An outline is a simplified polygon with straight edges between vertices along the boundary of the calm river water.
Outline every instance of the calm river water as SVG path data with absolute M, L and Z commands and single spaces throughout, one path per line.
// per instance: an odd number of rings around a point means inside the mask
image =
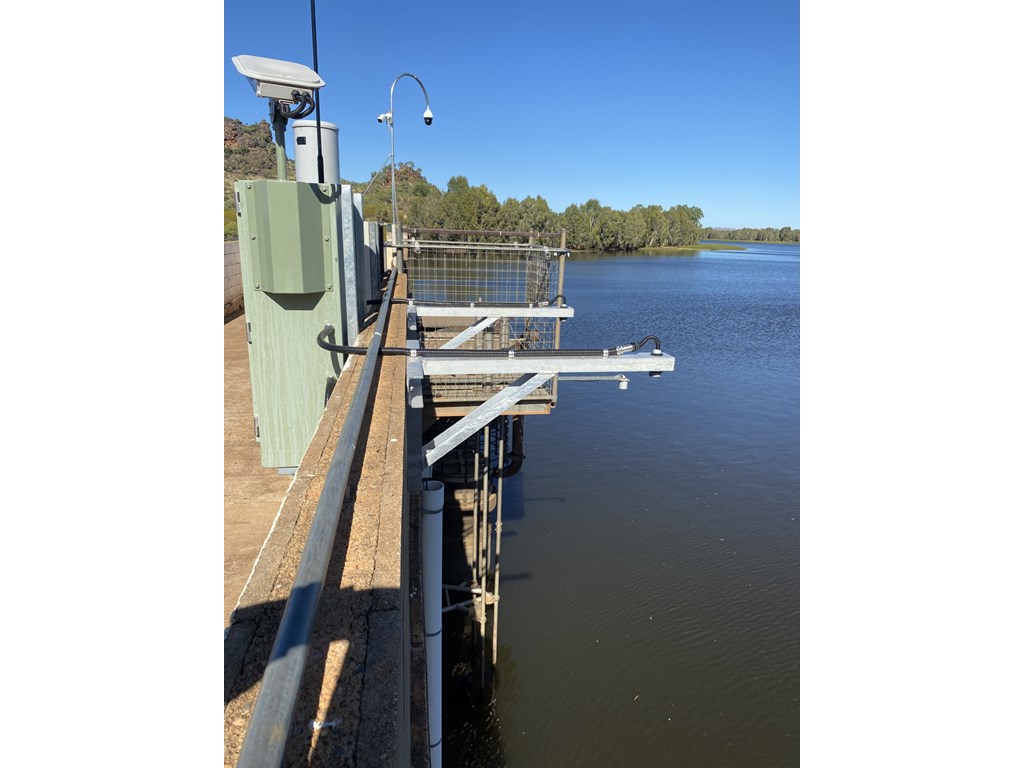
M 450 766 L 798 766 L 799 758 L 799 247 L 765 243 L 740 251 L 702 251 L 694 255 L 574 254 L 567 264 L 564 293 L 577 315 L 563 324 L 562 347 L 609 347 L 656 335 L 677 369 L 656 379 L 634 374 L 624 393 L 612 382 L 562 382 L 553 414 L 526 418 L 524 469 L 505 485 L 498 671 L 491 702 L 461 721 L 447 713 L 443 760 Z

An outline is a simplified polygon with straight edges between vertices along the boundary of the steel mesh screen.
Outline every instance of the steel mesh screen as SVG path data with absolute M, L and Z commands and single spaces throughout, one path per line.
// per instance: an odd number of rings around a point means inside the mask
M 553 275 L 558 262 L 555 251 L 537 246 L 441 242 L 414 242 L 405 249 L 405 264 L 408 275 L 410 297 L 421 302 L 436 302 L 508 304 L 533 304 L 549 301 Z
M 405 256 L 410 298 L 418 304 L 469 305 L 548 305 L 557 286 L 558 251 L 536 246 L 480 243 L 421 242 L 408 245 Z M 483 350 L 528 349 L 555 349 L 557 318 L 501 317 L 462 343 L 448 348 Z M 425 393 L 436 402 L 482 402 L 516 380 L 516 375 L 432 375 L 424 381 Z M 427 349 L 442 347 L 483 319 L 485 312 L 478 318 L 456 318 L 430 315 L 421 305 L 418 327 L 421 346 Z M 553 382 L 548 382 L 525 398 L 525 402 L 549 401 L 553 395 Z

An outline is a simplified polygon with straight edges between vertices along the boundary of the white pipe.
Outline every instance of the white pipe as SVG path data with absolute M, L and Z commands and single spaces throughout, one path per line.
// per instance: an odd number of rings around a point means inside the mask
M 428 730 L 430 748 L 430 768 L 441 768 L 442 721 L 441 716 L 442 652 L 442 602 L 441 598 L 442 584 L 441 570 L 442 554 L 442 534 L 444 494 L 444 484 L 436 480 L 424 480 L 422 496 L 422 566 L 424 623 L 427 663 Z

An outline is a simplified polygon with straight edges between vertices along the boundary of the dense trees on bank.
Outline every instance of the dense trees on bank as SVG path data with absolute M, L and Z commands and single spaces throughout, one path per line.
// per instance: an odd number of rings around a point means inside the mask
M 751 229 L 753 228 L 728 229 L 714 228 L 704 228 L 701 238 L 707 240 L 751 241 L 760 242 L 799 242 L 800 230 L 788 227 Z
M 636 205 L 627 211 L 615 210 L 594 199 L 568 206 L 562 213 L 552 211 L 544 197 L 509 198 L 501 203 L 485 184 L 472 186 L 464 175 L 451 177 L 444 191 L 427 181 L 419 168 L 406 161 L 395 166 L 398 220 L 408 227 L 546 232 L 566 231 L 567 247 L 576 250 L 634 250 L 646 247 L 694 246 L 702 239 L 762 241 L 799 241 L 799 229 L 718 229 L 700 226 L 703 212 L 696 206 L 676 205 L 666 210 L 658 205 Z M 235 119 L 225 118 L 225 239 L 237 238 L 237 226 L 232 189 L 233 181 L 242 178 L 276 178 L 276 155 L 267 121 L 247 127 Z M 367 183 L 342 180 L 363 194 L 364 219 L 388 222 L 392 221 L 390 171 L 388 165 Z M 289 161 L 288 176 L 294 180 L 294 164 Z
M 396 185 L 400 222 L 408 226 L 515 231 L 556 232 L 566 229 L 568 248 L 579 250 L 632 250 L 644 247 L 695 245 L 703 235 L 700 223 L 703 213 L 698 207 L 676 205 L 666 211 L 657 205 L 637 206 L 624 212 L 603 205 L 596 199 L 568 206 L 563 213 L 553 212 L 544 197 L 509 198 L 501 203 L 485 185 L 471 186 L 465 176 L 452 177 L 444 193 L 424 179 L 420 170 L 410 163 L 401 163 L 396 168 Z M 368 185 L 353 183 L 355 191 L 366 190 L 363 202 L 365 219 L 391 221 L 390 171 L 386 170 Z

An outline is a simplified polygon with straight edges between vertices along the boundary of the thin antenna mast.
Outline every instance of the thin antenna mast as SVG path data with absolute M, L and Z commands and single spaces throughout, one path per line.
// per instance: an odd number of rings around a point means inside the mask
M 318 180 L 321 185 L 325 182 L 324 163 L 322 151 L 321 130 L 321 116 L 319 90 L 314 93 L 315 103 L 316 140 L 317 144 L 317 160 Z M 311 10 L 312 41 L 313 63 L 313 70 L 319 74 L 318 67 L 316 17 L 315 0 L 310 0 Z M 332 180 L 332 184 L 337 182 L 339 180 Z

